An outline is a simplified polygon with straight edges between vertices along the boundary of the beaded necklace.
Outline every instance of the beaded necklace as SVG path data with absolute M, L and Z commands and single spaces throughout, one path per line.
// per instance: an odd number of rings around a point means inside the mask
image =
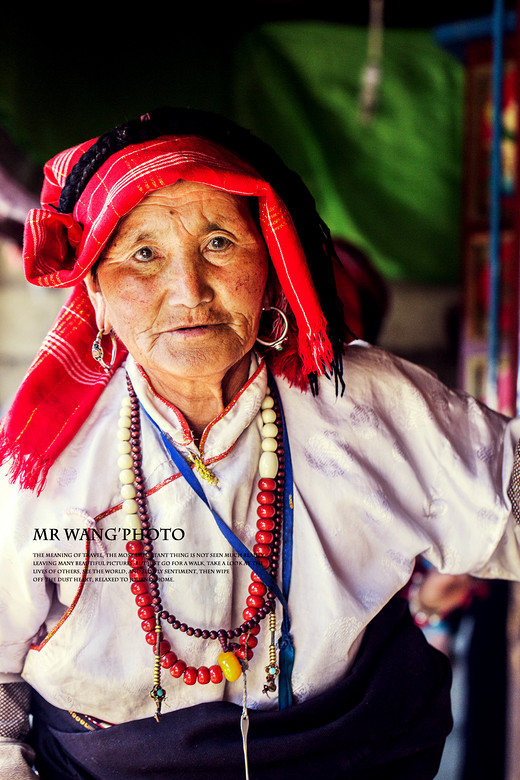
M 251 581 L 241 624 L 231 629 L 211 629 L 193 628 L 163 608 L 158 582 L 143 474 L 140 435 L 140 404 L 128 377 L 128 395 L 123 399 L 119 421 L 119 464 L 123 508 L 134 537 L 126 545 L 130 569 L 131 591 L 134 596 L 146 641 L 151 645 L 154 653 L 154 680 L 150 695 L 156 703 L 156 720 L 160 719 L 162 703 L 167 695 L 161 681 L 161 669 L 167 669 L 174 678 L 182 678 L 186 685 L 220 683 L 224 678 L 231 682 L 237 680 L 246 671 L 256 645 L 261 622 L 269 615 L 270 645 L 264 693 L 276 692 L 276 680 L 280 672 L 277 662 L 275 597 L 287 604 L 276 583 L 280 558 L 285 497 L 284 433 L 278 398 L 268 389 L 260 410 L 262 421 L 262 452 L 259 463 L 257 530 L 251 559 L 245 561 L 251 566 Z M 219 640 L 221 650 L 216 664 L 197 668 L 178 658 L 163 632 L 162 621 L 187 635 L 206 640 Z M 199 459 L 193 459 L 192 467 L 212 485 L 217 479 Z M 186 463 L 170 445 L 168 449 L 187 478 L 193 483 Z M 293 648 L 285 625 L 284 653 Z M 284 608 L 284 625 L 289 621 Z

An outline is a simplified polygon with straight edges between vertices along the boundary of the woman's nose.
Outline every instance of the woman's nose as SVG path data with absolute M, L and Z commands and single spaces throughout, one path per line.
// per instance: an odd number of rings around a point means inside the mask
M 214 294 L 205 260 L 194 252 L 179 252 L 171 263 L 171 272 L 168 276 L 168 297 L 171 305 L 180 305 L 190 308 L 194 308 L 201 304 L 210 302 L 213 298 Z

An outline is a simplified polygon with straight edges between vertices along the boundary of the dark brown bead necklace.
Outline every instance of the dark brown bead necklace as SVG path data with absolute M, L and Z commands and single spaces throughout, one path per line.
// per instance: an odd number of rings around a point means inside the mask
M 155 561 L 145 484 L 142 468 L 140 405 L 129 378 L 127 378 L 128 395 L 122 407 L 120 427 L 128 431 L 126 450 L 131 457 L 132 468 L 121 471 L 123 487 L 130 485 L 130 472 L 135 490 L 128 489 L 121 494 L 127 496 L 124 507 L 129 515 L 135 514 L 134 538 L 127 542 L 128 562 L 130 569 L 131 591 L 134 596 L 146 640 L 152 647 L 155 656 L 154 685 L 150 693 L 157 706 L 157 720 L 166 692 L 161 683 L 161 669 L 168 669 L 174 678 L 182 678 L 187 685 L 221 682 L 224 677 L 230 681 L 236 680 L 253 656 L 261 621 L 269 615 L 271 636 L 265 693 L 276 690 L 275 679 L 279 672 L 276 662 L 275 633 L 276 629 L 275 596 L 266 586 L 255 572 L 251 571 L 251 581 L 241 624 L 231 629 L 194 628 L 163 607 Z M 274 477 L 261 477 L 258 483 L 257 531 L 252 554 L 276 581 L 280 558 L 285 474 L 280 413 L 276 397 L 267 393 L 261 412 L 267 421 L 262 430 L 270 433 L 264 435 L 270 455 L 276 447 L 276 473 Z M 206 640 L 219 640 L 221 647 L 218 663 L 209 667 L 190 667 L 175 654 L 163 633 L 162 622 L 190 636 Z

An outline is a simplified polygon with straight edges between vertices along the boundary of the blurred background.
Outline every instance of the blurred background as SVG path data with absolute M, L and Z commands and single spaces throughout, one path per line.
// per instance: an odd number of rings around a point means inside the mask
M 289 0 L 178 7 L 174 4 L 135 11 L 86 6 L 62 12 L 11 10 L 4 14 L 0 40 L 0 406 L 6 408 L 67 293 L 30 287 L 23 278 L 22 227 L 28 209 L 38 205 L 43 163 L 58 152 L 161 105 L 187 105 L 215 111 L 238 121 L 271 144 L 307 183 L 336 241 L 352 303 L 347 319 L 355 332 L 435 371 L 450 385 L 466 390 L 508 416 L 517 412 L 518 334 L 518 75 L 517 3 L 509 2 L 406 3 L 386 0 L 359 0 L 354 3 Z M 456 673 L 456 726 L 439 776 L 454 780 L 518 780 L 520 773 L 518 682 L 520 635 L 516 586 L 496 588 L 472 598 L 441 624 Z M 474 679 L 479 678 L 481 695 L 473 699 Z

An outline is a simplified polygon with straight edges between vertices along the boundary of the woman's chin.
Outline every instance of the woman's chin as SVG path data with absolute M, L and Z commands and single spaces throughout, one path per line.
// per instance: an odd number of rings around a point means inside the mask
M 160 378 L 162 384 L 167 383 L 174 387 L 176 383 L 204 378 L 206 382 L 213 376 L 217 382 L 223 380 L 226 374 L 240 371 L 245 363 L 249 363 L 249 351 L 244 351 L 243 347 L 231 349 L 229 345 L 222 341 L 210 347 L 206 345 L 184 344 L 181 348 L 178 344 L 171 348 L 164 350 L 159 354 L 154 352 L 152 360 L 149 355 L 143 355 L 141 360 L 136 359 L 148 375 L 153 384 L 153 377 Z

